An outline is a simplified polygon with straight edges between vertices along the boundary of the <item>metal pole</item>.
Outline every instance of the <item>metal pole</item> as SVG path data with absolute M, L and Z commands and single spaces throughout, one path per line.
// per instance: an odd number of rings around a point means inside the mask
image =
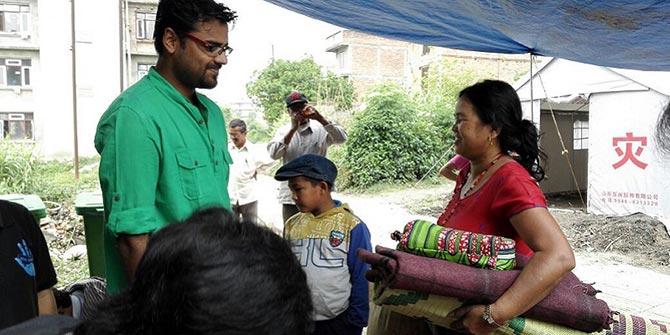
M 79 165 L 78 148 L 77 105 L 77 96 L 76 73 L 76 45 L 75 22 L 75 0 L 71 0 L 71 21 L 72 65 L 72 91 L 73 113 L 73 122 L 74 144 L 74 161 L 75 177 L 77 181 L 79 178 Z
M 125 82 L 127 87 L 130 86 L 131 82 L 132 75 L 131 71 L 132 65 L 130 39 L 131 40 L 129 26 L 130 28 L 130 21 L 129 4 L 128 0 L 124 0 L 124 11 L 125 15 L 124 20 L 124 37 L 125 41 L 124 41 L 126 56 L 126 75 Z
M 530 85 L 531 109 L 530 107 L 531 115 L 531 122 L 535 123 L 534 122 L 534 106 L 533 77 L 533 55 L 534 54 L 530 53 Z
M 124 65 L 125 60 L 124 55 L 124 11 L 123 0 L 118 0 L 119 6 L 119 54 L 120 60 L 119 58 L 120 76 L 120 92 L 124 91 L 124 72 L 125 74 Z

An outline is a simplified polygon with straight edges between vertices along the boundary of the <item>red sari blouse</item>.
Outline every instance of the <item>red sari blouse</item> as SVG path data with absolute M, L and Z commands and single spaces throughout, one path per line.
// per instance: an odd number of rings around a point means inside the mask
M 517 161 L 509 161 L 503 165 L 477 190 L 462 199 L 460 197 L 461 190 L 470 167 L 470 164 L 460 172 L 457 179 L 453 197 L 445 210 L 438 220 L 438 225 L 479 233 L 502 236 L 514 239 L 516 243 L 516 253 L 532 256 L 532 251 L 515 230 L 509 219 L 513 216 L 527 209 L 538 207 L 547 207 L 545 198 L 537 183 Z

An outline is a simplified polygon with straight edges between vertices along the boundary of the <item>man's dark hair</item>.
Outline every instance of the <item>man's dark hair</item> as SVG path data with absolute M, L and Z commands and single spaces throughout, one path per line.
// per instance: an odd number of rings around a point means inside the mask
M 269 334 L 273 335 L 308 334 L 312 331 L 312 304 L 306 276 L 286 241 L 268 229 L 254 224 L 233 222 L 231 214 L 223 208 L 214 208 L 199 211 L 183 222 L 167 226 L 153 235 L 137 268 L 135 280 L 130 288 L 104 302 L 91 320 L 78 327 L 74 334 L 123 334 L 127 335 L 190 334 L 221 334 L 238 335 Z
M 172 28 L 180 38 L 183 38 L 185 33 L 194 31 L 196 23 L 201 22 L 207 22 L 213 20 L 217 20 L 222 23 L 226 24 L 234 21 L 237 16 L 236 13 L 224 5 L 213 0 L 161 0 L 158 5 L 154 33 L 154 45 L 158 54 L 162 55 L 164 47 L 163 41 L 164 32 L 166 28 Z
M 243 120 L 239 119 L 232 119 L 229 124 L 229 128 L 239 128 L 241 133 L 246 134 L 247 132 L 247 126 L 245 122 Z

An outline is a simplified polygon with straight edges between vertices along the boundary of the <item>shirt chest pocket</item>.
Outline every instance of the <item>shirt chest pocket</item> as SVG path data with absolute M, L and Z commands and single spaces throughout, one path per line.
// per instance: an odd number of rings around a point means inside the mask
M 209 171 L 209 156 L 206 151 L 190 150 L 181 150 L 175 153 L 178 167 L 179 180 L 185 197 L 192 200 L 199 199 L 203 194 L 203 187 L 202 183 L 205 182 L 206 176 Z

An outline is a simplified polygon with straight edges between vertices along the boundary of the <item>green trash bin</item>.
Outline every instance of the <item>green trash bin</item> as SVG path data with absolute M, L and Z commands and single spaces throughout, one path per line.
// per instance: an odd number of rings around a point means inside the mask
M 83 216 L 84 223 L 88 262 L 90 275 L 106 278 L 105 273 L 104 236 L 104 211 L 103 207 L 102 194 L 99 192 L 84 192 L 77 195 L 75 201 L 75 207 L 77 214 Z
M 46 206 L 45 205 L 39 196 L 35 195 L 13 194 L 9 194 L 5 195 L 0 195 L 0 199 L 9 201 L 20 204 L 27 208 L 32 214 L 38 224 L 42 218 L 46 218 L 47 214 Z

